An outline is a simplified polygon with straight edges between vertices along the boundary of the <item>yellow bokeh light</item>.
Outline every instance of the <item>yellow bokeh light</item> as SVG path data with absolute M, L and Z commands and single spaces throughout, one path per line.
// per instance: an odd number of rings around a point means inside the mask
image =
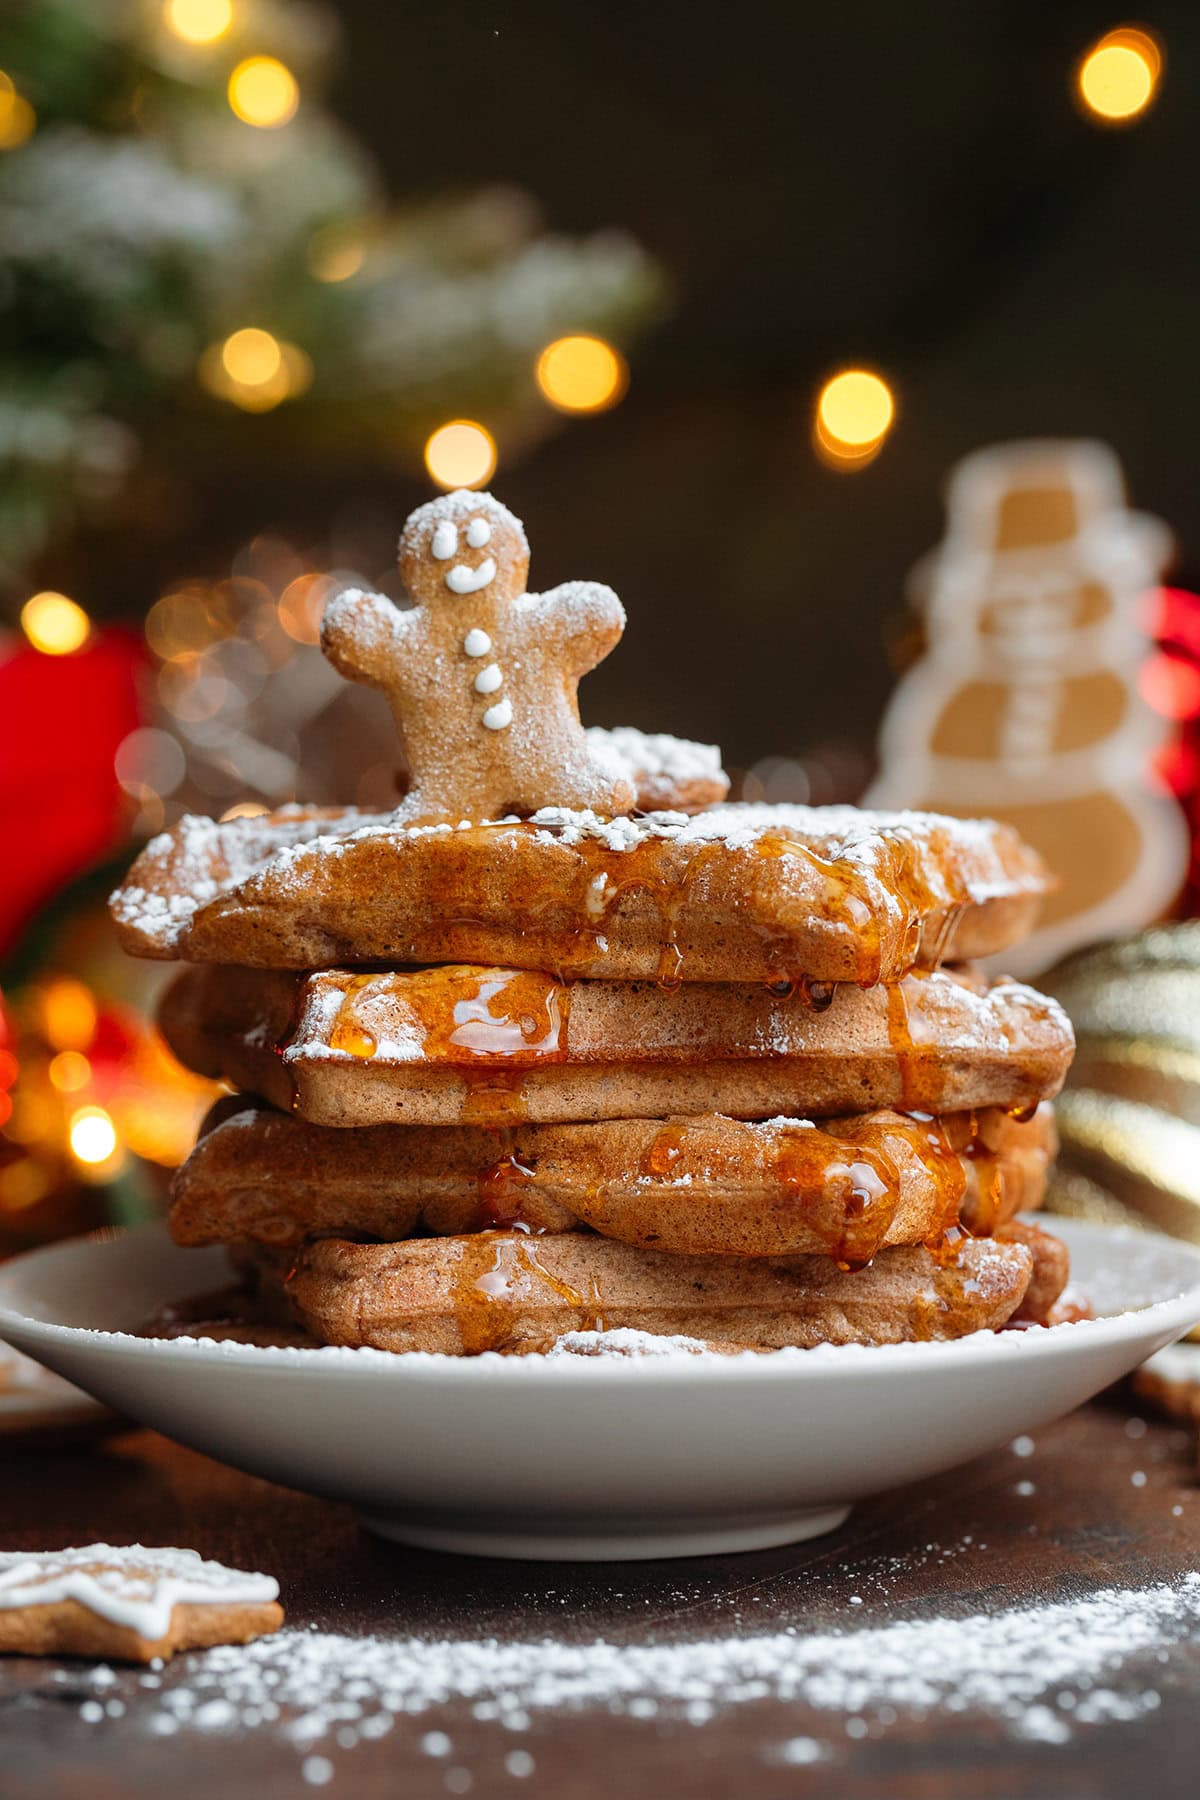
M 536 379 L 545 398 L 559 410 L 576 413 L 596 412 L 609 408 L 620 400 L 627 386 L 628 373 L 624 358 L 603 339 L 589 335 L 570 335 L 554 341 L 539 354 L 535 369 Z
M 197 44 L 208 44 L 216 41 L 228 31 L 233 19 L 233 8 L 231 0 L 167 0 L 164 10 L 164 17 L 169 29 L 186 42 Z
M 875 457 L 894 421 L 895 403 L 892 390 L 880 376 L 866 369 L 854 368 L 842 371 L 825 383 L 819 395 L 814 424 L 814 440 L 819 454 L 833 466 L 841 468 L 862 468 Z
M 361 234 L 353 229 L 335 225 L 322 228 L 315 233 L 308 244 L 307 261 L 312 274 L 321 282 L 336 283 L 349 279 L 362 269 L 366 255 L 366 244 Z
M 227 373 L 233 381 L 252 386 L 269 384 L 277 374 L 282 364 L 282 354 L 279 342 L 270 332 L 254 327 L 248 327 L 234 332 L 223 343 L 221 353 L 222 362 Z
M 11 78 L 0 69 L 0 150 L 16 148 L 28 140 L 36 127 L 36 115 L 33 108 L 25 98 L 17 92 Z
M 1162 54 L 1159 45 L 1149 33 L 1136 27 L 1123 27 L 1106 34 L 1084 54 L 1077 68 L 1077 90 L 1083 105 L 1092 116 L 1104 123 L 1119 124 L 1130 122 L 1144 112 L 1154 98 L 1162 72 Z
M 227 95 L 231 108 L 239 119 L 258 128 L 276 128 L 285 124 L 295 115 L 299 102 L 299 88 L 294 76 L 283 63 L 270 56 L 258 55 L 244 60 L 236 66 L 229 77 Z
M 91 1066 L 86 1056 L 76 1050 L 62 1050 L 52 1059 L 48 1067 L 49 1079 L 55 1088 L 64 1093 L 75 1093 L 86 1087 L 91 1078 Z
M 497 449 L 494 439 L 484 426 L 471 420 L 454 420 L 432 432 L 425 446 L 424 459 L 429 473 L 436 483 L 446 489 L 480 487 L 491 477 L 497 465 Z
M 220 815 L 220 822 L 226 822 L 243 817 L 256 817 L 268 814 L 269 808 L 261 802 L 243 801 L 232 805 Z
M 97 1005 L 92 993 L 82 982 L 63 975 L 48 982 L 38 991 L 38 1022 L 42 1035 L 55 1050 L 85 1050 L 91 1043 L 97 1028 Z
M 223 343 L 210 346 L 202 355 L 198 369 L 200 381 L 210 392 L 250 412 L 265 412 L 306 391 L 313 379 L 313 364 L 306 352 L 260 328 L 247 327 L 233 333 Z
M 31 596 L 22 607 L 20 621 L 29 642 L 38 650 L 51 655 L 69 654 L 81 648 L 87 641 L 91 628 L 87 613 L 75 602 L 57 591 L 47 590 Z
M 83 1106 L 72 1115 L 68 1130 L 68 1137 L 72 1153 L 78 1162 L 93 1168 L 111 1163 L 118 1148 L 118 1138 L 114 1123 L 106 1110 L 98 1106 Z

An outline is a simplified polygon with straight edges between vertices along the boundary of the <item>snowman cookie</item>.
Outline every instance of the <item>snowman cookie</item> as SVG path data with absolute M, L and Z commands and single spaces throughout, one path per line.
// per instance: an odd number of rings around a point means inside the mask
M 917 807 L 962 815 L 985 814 L 1008 822 L 1039 851 L 1058 879 L 1035 932 L 1008 961 L 1009 973 L 1031 976 L 1080 945 L 1139 927 L 1169 910 L 1185 876 L 1190 845 L 1180 808 L 1152 779 L 1149 765 L 1169 729 L 1137 693 L 1136 674 L 1150 647 L 1141 619 L 1140 598 L 1159 578 L 1170 553 L 1170 535 L 1159 522 L 1127 510 L 1118 459 L 1102 443 L 1051 440 L 993 446 L 966 459 L 950 478 L 945 541 L 915 572 L 913 585 L 925 618 L 926 653 L 903 677 L 889 708 L 880 737 L 881 773 L 865 798 L 868 805 Z
M 403 611 L 381 594 L 347 589 L 330 602 L 323 621 L 322 648 L 339 672 L 385 692 L 409 763 L 411 785 L 396 818 L 405 825 L 493 819 L 555 805 L 616 817 L 635 801 L 634 788 L 620 765 L 587 740 L 578 715 L 577 682 L 609 652 L 622 633 L 626 615 L 615 593 L 599 583 L 572 580 L 542 595 L 525 592 L 530 552 L 521 522 L 490 495 L 464 490 L 440 496 L 411 514 L 400 539 L 399 568 L 413 606 Z

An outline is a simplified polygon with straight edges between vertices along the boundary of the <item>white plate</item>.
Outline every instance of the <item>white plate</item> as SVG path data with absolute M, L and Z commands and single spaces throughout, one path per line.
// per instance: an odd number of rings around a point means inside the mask
M 228 1277 L 223 1252 L 176 1249 L 160 1227 L 127 1235 L 101 1234 L 18 1257 L 0 1269 L 0 1334 L 124 1414 L 254 1474 L 358 1506 L 370 1528 L 402 1541 L 439 1549 L 518 1557 L 612 1559 L 705 1554 L 782 1544 L 834 1529 L 857 1499 L 936 1473 L 1046 1424 L 1121 1376 L 1200 1321 L 1200 1251 L 1175 1240 L 1073 1221 L 1052 1222 L 1071 1248 L 1074 1279 L 1110 1317 L 1049 1330 L 975 1335 L 954 1343 L 838 1348 L 738 1356 L 451 1358 L 339 1349 L 271 1349 L 189 1340 L 145 1340 L 127 1334 L 163 1303 L 219 1286 Z
M 0 1436 L 53 1433 L 101 1423 L 110 1417 L 106 1408 L 50 1371 L 0 1343 Z

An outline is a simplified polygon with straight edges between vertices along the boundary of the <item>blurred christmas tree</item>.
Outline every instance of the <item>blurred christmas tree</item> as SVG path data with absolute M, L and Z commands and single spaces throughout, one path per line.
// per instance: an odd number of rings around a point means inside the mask
M 0 578 L 11 606 L 26 595 L 39 557 L 73 528 L 170 473 L 172 456 L 220 455 L 242 415 L 283 409 L 278 437 L 310 457 L 377 444 L 418 457 L 432 431 L 469 412 L 510 452 L 542 435 L 557 419 L 534 375 L 538 355 L 563 334 L 602 332 L 619 343 L 659 304 L 660 280 L 642 250 L 619 233 L 572 241 L 546 235 L 526 195 L 495 189 L 388 212 L 368 155 L 322 105 L 318 90 L 337 45 L 337 23 L 324 9 L 271 0 L 20 0 L 0 25 Z
M 136 546 L 152 538 L 186 560 L 177 522 L 213 467 L 266 465 L 304 478 L 336 457 L 421 464 L 441 486 L 476 485 L 569 414 L 601 411 L 624 391 L 623 343 L 661 302 L 661 281 L 645 253 L 620 233 L 573 241 L 548 235 L 525 194 L 496 188 L 389 210 L 368 155 L 318 97 L 339 36 L 330 12 L 273 0 L 11 0 L 0 23 L 0 829 L 12 864 L 0 904 L 0 1251 L 99 1221 L 141 1215 L 189 1144 L 211 1090 L 174 1065 L 149 1026 L 154 993 L 114 950 L 99 900 L 108 881 L 100 863 L 186 806 L 217 811 L 327 791 L 385 804 L 395 792 L 395 733 L 379 730 L 362 689 L 349 695 L 315 648 L 321 607 L 339 577 L 324 570 L 324 549 L 258 536 L 215 575 L 180 575 L 163 589 L 137 574 Z M 78 599 L 33 588 L 63 570 Z M 119 605 L 137 628 L 95 622 Z

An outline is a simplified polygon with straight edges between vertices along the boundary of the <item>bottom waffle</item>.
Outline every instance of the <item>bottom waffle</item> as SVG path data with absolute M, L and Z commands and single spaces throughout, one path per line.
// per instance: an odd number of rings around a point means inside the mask
M 522 1127 L 503 1132 L 475 1128 L 382 1126 L 340 1131 L 223 1101 L 175 1181 L 170 1224 L 175 1241 L 188 1246 L 247 1240 L 287 1248 L 321 1236 L 399 1241 L 420 1233 L 457 1236 L 496 1226 L 520 1226 L 533 1233 L 568 1233 L 586 1226 L 629 1244 L 683 1254 L 764 1257 L 810 1254 L 863 1263 L 885 1248 L 937 1239 L 959 1218 L 972 1233 L 987 1234 L 1015 1213 L 1039 1206 L 1055 1136 L 1048 1106 L 1023 1123 L 996 1109 L 932 1119 L 883 1111 L 815 1125 L 798 1119 L 745 1124 L 716 1114 L 684 1119 Z
M 728 1340 L 759 1349 L 951 1339 L 1004 1325 L 1020 1308 L 1034 1273 L 1035 1255 L 1026 1243 L 964 1238 L 936 1253 L 922 1247 L 884 1250 L 867 1269 L 848 1273 L 824 1255 L 774 1262 L 728 1257 L 693 1257 L 643 1250 L 585 1233 L 535 1238 L 519 1231 L 490 1231 L 468 1236 L 366 1246 L 329 1238 L 304 1248 L 286 1283 L 289 1299 L 303 1325 L 326 1344 L 460 1355 L 544 1347 L 571 1331 L 630 1329 L 709 1340 Z

